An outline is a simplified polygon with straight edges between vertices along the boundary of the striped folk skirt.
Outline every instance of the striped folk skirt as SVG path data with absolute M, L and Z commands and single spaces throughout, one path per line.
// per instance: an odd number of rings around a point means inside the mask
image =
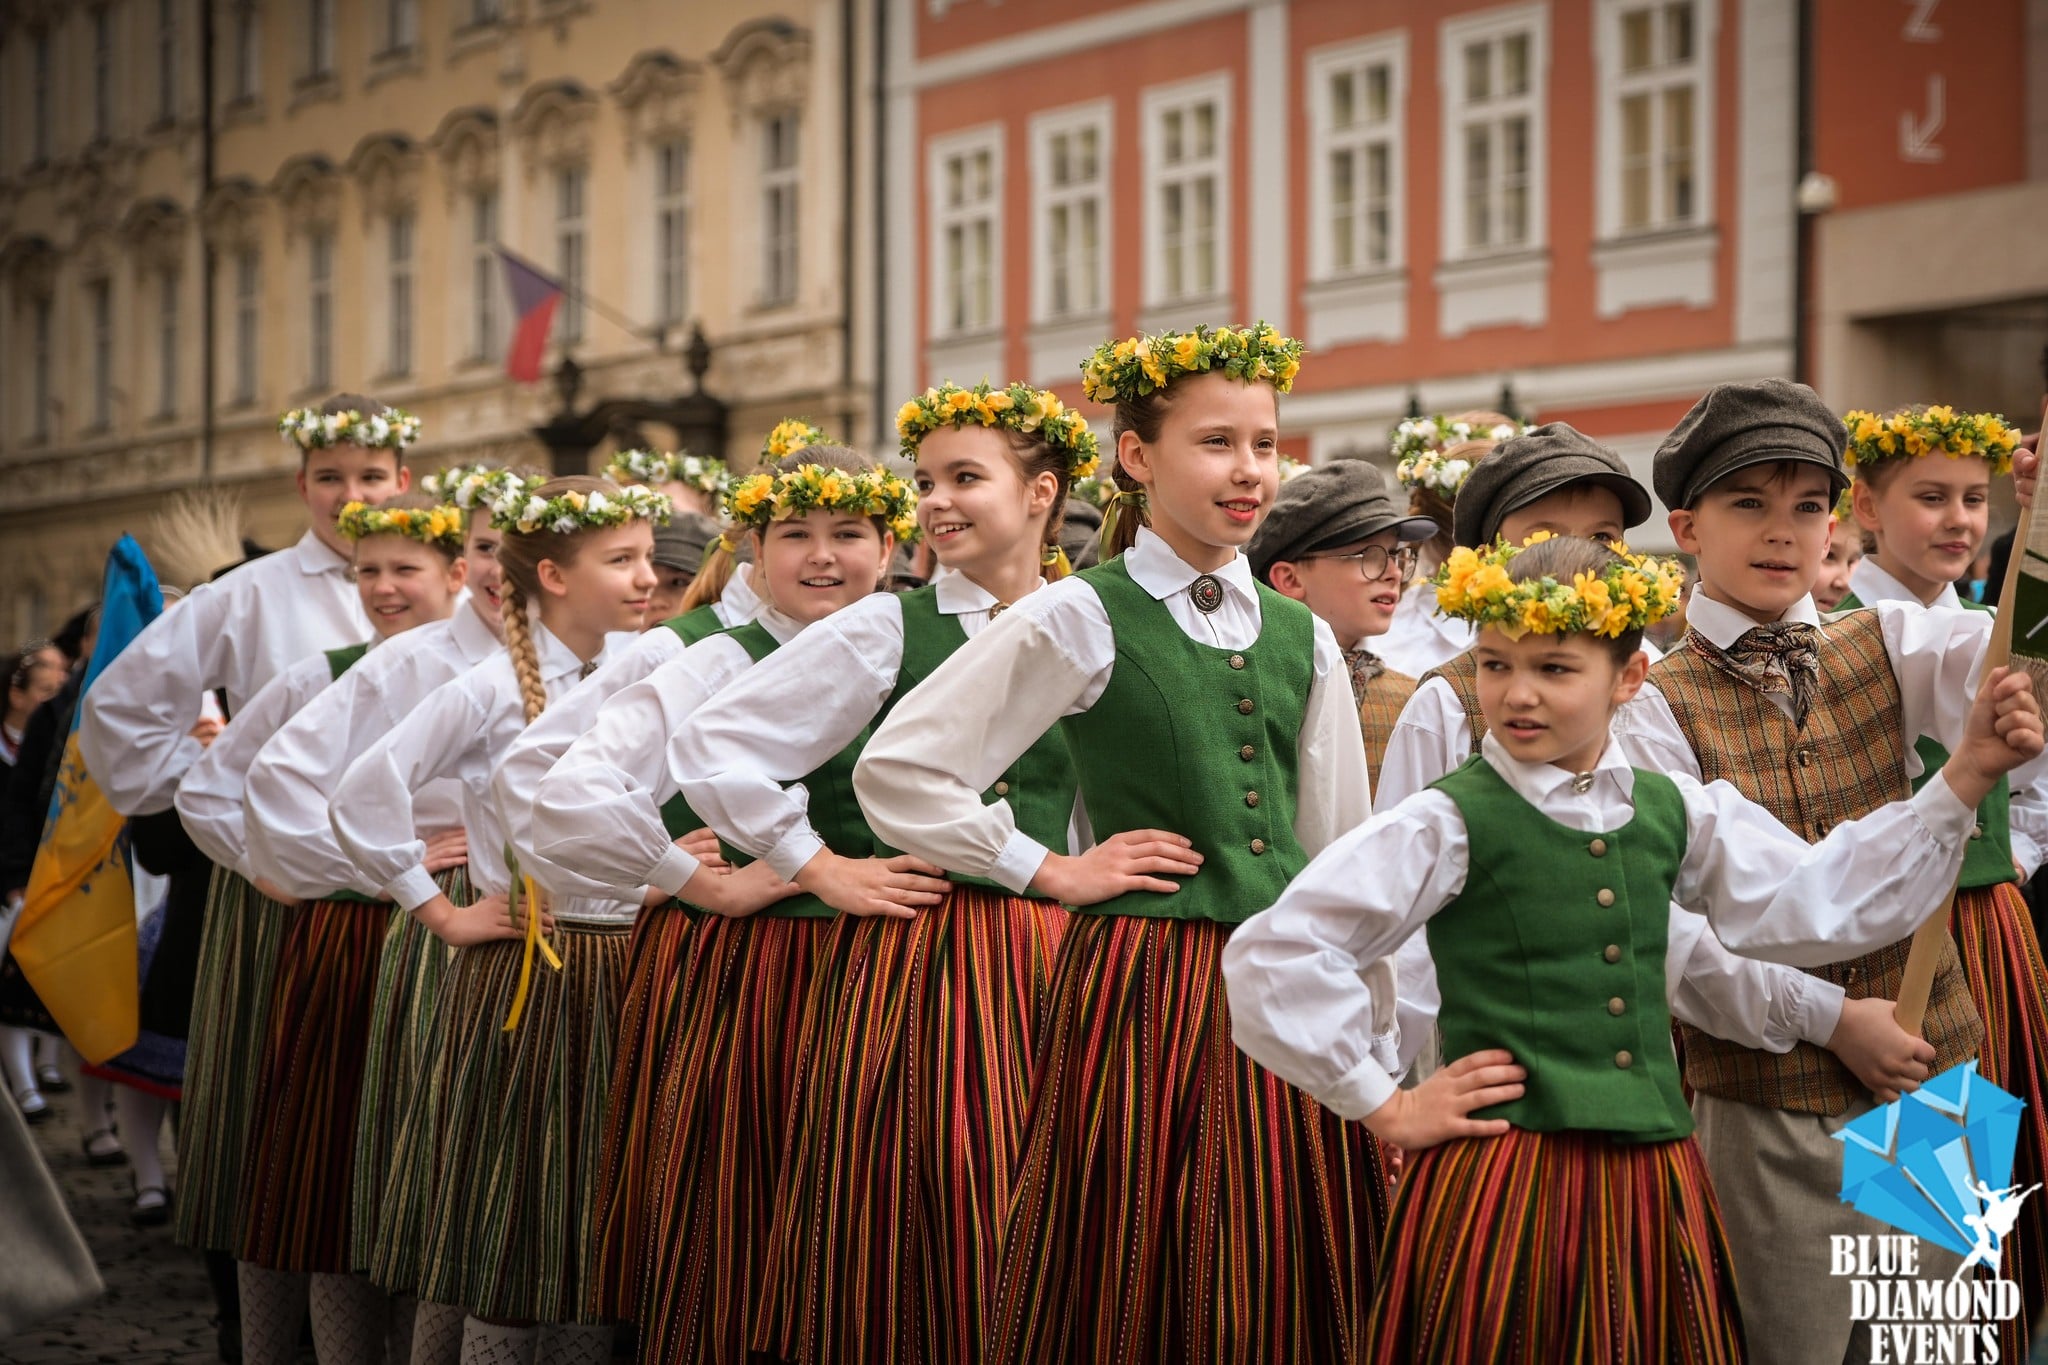
M 1361 1340 L 1387 1208 L 1387 1187 L 1378 1145 L 1360 1124 L 1344 1122 L 1234 1048 L 1219 961 L 1232 926 L 1210 922 L 1076 914 L 1069 919 L 1038 1064 L 996 1291 L 986 1325 L 992 1362 L 1187 1362 L 1273 1365 L 1348 1360 Z
M 183 1099 L 177 1129 L 176 1239 L 204 1250 L 235 1253 L 241 1244 L 243 1172 L 258 1074 L 253 1063 L 268 1035 L 270 995 L 280 948 L 292 911 L 257 892 L 247 881 L 227 869 L 216 869 L 209 890 L 188 1040 Z
M 1966 981 L 1986 1027 L 1979 1062 L 1981 1075 L 2024 1101 L 2011 1179 L 2023 1187 L 2048 1182 L 2048 976 L 2028 910 L 2016 883 L 1964 889 L 1958 893 L 1952 925 Z M 2023 1203 L 2017 1223 L 2002 1243 L 2001 1275 L 2019 1285 L 2025 1311 L 2001 1325 L 2002 1359 L 2024 1359 L 2030 1330 L 2048 1307 L 2048 1200 L 2038 1196 Z
M 271 989 L 267 1038 L 252 1059 L 257 1078 L 242 1190 L 244 1225 L 239 1259 L 271 1269 L 308 1273 L 342 1274 L 350 1271 L 350 1199 L 337 1197 L 352 1181 L 358 1106 L 379 951 L 395 908 L 387 902 L 323 900 L 307 902 L 290 915 Z
M 660 1086 L 648 1166 L 656 1182 L 649 1190 L 641 1313 L 642 1362 L 745 1365 L 750 1325 L 759 1308 L 774 1200 L 801 1058 L 812 975 L 833 929 L 833 920 L 755 916 L 745 919 L 703 916 L 693 928 L 679 1006 L 681 1032 Z
M 1705 1164 L 1693 1139 L 1627 1145 L 1595 1132 L 1542 1133 L 1515 1128 L 1501 1138 L 1459 1139 L 1410 1156 L 1394 1205 L 1366 1349 L 1359 1358 L 1386 1365 L 1416 1362 L 1545 1361 L 1623 1365 L 1650 1361 L 1697 1365 L 1743 1360 L 1743 1338 L 1730 1255 Z
M 776 1212 L 755 1348 L 787 1361 L 980 1363 L 983 1314 L 993 1290 L 1033 1072 L 1066 913 L 1059 905 L 965 885 L 913 920 L 838 917 L 812 985 L 813 1011 Z
M 433 1138 L 430 1077 L 435 1053 L 440 990 L 451 950 L 411 913 L 393 914 L 379 950 L 358 1107 L 352 1187 L 351 1262 L 355 1270 L 403 1277 L 402 1291 L 409 1293 L 417 1277 L 418 1245 L 434 1190 L 436 1145 Z M 436 884 L 459 907 L 473 900 L 463 865 L 436 874 Z M 416 1130 L 406 1131 L 417 1098 L 421 1111 Z
M 602 1319 L 632 1320 L 638 1316 L 643 1249 L 646 1237 L 644 1213 L 652 1180 L 648 1160 L 653 1141 L 660 1082 L 680 1032 L 678 1007 L 695 913 L 672 901 L 638 916 L 629 941 L 622 1010 L 603 1139 L 592 1312 Z
M 563 964 L 558 972 L 537 956 L 522 1019 L 512 1032 L 502 1031 L 516 994 L 525 950 L 518 940 L 458 949 L 444 981 L 435 1081 L 440 1157 L 417 1296 L 425 1301 L 461 1306 L 480 1318 L 547 1323 L 593 1322 L 588 1309 L 603 1123 L 618 1022 L 628 926 L 559 923 L 552 942 Z

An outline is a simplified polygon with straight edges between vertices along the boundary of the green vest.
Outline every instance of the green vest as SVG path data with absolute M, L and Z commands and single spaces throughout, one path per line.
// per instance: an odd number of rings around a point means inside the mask
M 1078 574 L 1095 590 L 1107 614 L 1117 649 L 1109 682 L 1093 708 L 1061 720 L 1090 823 L 1098 839 L 1133 829 L 1156 828 L 1187 836 L 1206 861 L 1177 893 L 1130 892 L 1077 912 L 1240 923 L 1273 904 L 1308 861 L 1293 829 L 1299 786 L 1299 742 L 1313 678 L 1313 617 L 1306 607 L 1258 584 L 1262 629 L 1255 644 L 1240 653 L 1190 640 L 1162 603 L 1132 581 L 1121 557 Z
M 687 646 L 727 629 L 716 613 L 712 604 L 705 604 L 683 614 L 668 619 L 661 624 L 677 634 Z
M 1466 824 L 1471 863 L 1463 892 L 1426 925 L 1427 943 L 1439 977 L 1444 1056 L 1450 1060 L 1493 1047 L 1507 1049 L 1528 1072 L 1524 1097 L 1475 1113 L 1535 1131 L 1591 1130 L 1641 1142 L 1682 1139 L 1693 1127 L 1673 1050 L 1664 971 L 1670 897 L 1685 849 L 1686 825 L 1682 800 L 1673 782 L 1659 774 L 1636 770 L 1633 819 L 1621 830 L 1592 836 L 1554 821 L 1526 802 L 1488 762 L 1477 756 L 1431 786 L 1452 798 Z
M 2008 779 L 2002 775 L 1977 810 L 1977 820 L 1966 849 L 1958 884 L 1961 889 L 1982 888 L 2021 880 L 2013 862 L 2010 837 L 2010 793 Z M 1914 748 L 1923 768 L 1912 784 L 1916 793 L 1948 760 L 1950 752 L 1935 739 L 1922 735 L 1915 740 Z M 1995 614 L 1996 608 L 1958 596 L 1962 609 Z M 1837 612 L 1860 608 L 1865 606 L 1852 592 L 1838 603 Z
M 364 657 L 369 647 L 369 641 L 324 651 L 330 670 L 330 681 L 337 681 L 351 668 Z M 375 898 L 345 888 L 331 892 L 322 899 L 329 901 L 354 902 L 376 904 L 380 902 Z
M 1056 726 L 1037 740 L 981 797 L 985 805 L 1007 800 L 1020 831 L 1055 852 L 1066 850 L 1077 784 L 1065 734 Z M 968 641 L 957 617 L 938 611 L 934 586 L 897 595 L 903 613 L 904 647 L 897 683 L 880 714 L 884 715 Z M 991 881 L 948 872 L 954 883 L 995 889 L 1008 896 L 1008 890 Z M 900 852 L 877 839 L 877 856 L 892 857 Z M 1044 898 L 1027 890 L 1025 896 Z
M 707 826 L 706 822 L 693 812 L 679 792 L 662 804 L 660 811 L 665 831 L 673 839 Z M 745 648 L 752 662 L 758 663 L 777 648 L 779 642 L 765 629 L 756 628 L 741 636 L 741 626 L 729 629 L 717 625 L 716 618 L 711 617 L 716 630 L 709 633 L 729 633 Z M 695 643 L 682 623 L 693 622 L 700 616 L 710 613 L 707 606 L 664 623 L 689 643 Z M 721 848 L 728 860 L 738 867 L 752 860 L 721 841 Z
M 843 749 L 799 780 L 808 793 L 807 814 L 810 825 L 828 849 L 842 856 L 857 858 L 872 856 L 877 842 L 863 815 L 853 789 L 853 771 L 879 715 Z M 800 893 L 760 911 L 763 915 L 781 918 L 832 918 L 838 912 L 814 894 Z M 758 661 L 777 646 L 773 636 L 756 621 L 727 631 Z M 727 859 L 740 867 L 753 860 L 721 841 Z

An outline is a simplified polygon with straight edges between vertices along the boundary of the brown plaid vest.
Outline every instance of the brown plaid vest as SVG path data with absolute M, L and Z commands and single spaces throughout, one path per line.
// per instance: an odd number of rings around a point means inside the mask
M 1391 733 L 1400 714 L 1417 687 L 1416 679 L 1392 670 L 1385 670 L 1372 679 L 1358 698 L 1360 719 L 1364 737 L 1369 770 L 1376 781 Z
M 1876 613 L 1860 610 L 1822 624 L 1821 672 L 1804 731 L 1765 696 L 1721 671 L 1696 633 L 1651 670 L 1707 780 L 1726 780 L 1800 836 L 1815 842 L 1836 826 L 1910 794 L 1898 726 L 1901 700 Z M 1836 1116 L 1866 1093 L 1850 1071 L 1825 1049 L 1802 1042 L 1783 1055 L 1754 1050 L 1681 1024 L 1686 1080 L 1695 1091 L 1781 1110 Z M 1976 1055 L 1983 1031 L 1951 939 L 1943 947 L 1922 1032 L 1938 1051 L 1932 1070 L 1937 1074 Z M 1812 970 L 1812 974 L 1840 986 L 1849 998 L 1896 998 L 1911 940 L 1904 940 L 1864 956 Z
M 1461 704 L 1471 726 L 1474 753 L 1488 730 L 1480 706 L 1476 688 L 1477 667 L 1476 656 L 1469 649 L 1424 675 L 1423 682 L 1435 678 L 1445 681 Z

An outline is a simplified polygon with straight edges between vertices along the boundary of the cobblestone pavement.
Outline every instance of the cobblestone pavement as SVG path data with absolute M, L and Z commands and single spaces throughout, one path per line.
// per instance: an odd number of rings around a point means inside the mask
M 129 1221 L 130 1167 L 92 1168 L 82 1154 L 82 1108 L 76 1091 L 48 1097 L 58 1116 L 32 1129 L 45 1160 L 49 1164 L 94 1255 L 108 1290 L 102 1299 L 73 1314 L 52 1320 L 0 1344 L 0 1361 L 10 1365 L 69 1365 L 73 1362 L 146 1362 L 152 1365 L 213 1365 L 217 1360 L 211 1296 L 199 1254 L 174 1242 L 167 1227 L 138 1229 Z M 163 1143 L 167 1170 L 174 1164 L 168 1132 Z

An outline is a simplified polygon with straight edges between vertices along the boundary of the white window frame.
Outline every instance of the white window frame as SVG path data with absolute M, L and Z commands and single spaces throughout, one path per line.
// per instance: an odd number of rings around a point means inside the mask
M 408 376 L 413 373 L 417 359 L 415 324 L 417 304 L 418 216 L 411 208 L 402 208 L 388 215 L 385 221 L 387 275 L 387 342 L 386 373 L 391 376 Z
M 667 326 L 679 326 L 687 319 L 690 300 L 690 255 L 693 208 L 690 183 L 693 150 L 689 138 L 678 136 L 658 142 L 650 148 L 650 198 L 654 209 L 652 259 L 658 321 Z M 673 181 L 666 183 L 673 170 Z
M 235 377 L 234 400 L 239 405 L 253 404 L 257 400 L 260 375 L 260 335 L 262 304 L 262 277 L 261 254 L 257 247 L 248 244 L 234 253 L 234 373 Z
M 1406 102 L 1408 90 L 1408 41 L 1404 31 L 1312 51 L 1306 61 L 1310 149 L 1311 281 L 1335 281 L 1401 270 L 1406 262 Z M 1347 268 L 1337 264 L 1337 237 L 1333 224 L 1334 202 L 1330 167 L 1335 153 L 1348 150 L 1358 154 L 1361 168 L 1366 148 L 1383 143 L 1388 151 L 1388 217 L 1385 260 L 1374 262 L 1359 254 Z M 1336 130 L 1330 88 L 1332 78 L 1349 72 L 1362 87 L 1366 71 L 1384 66 L 1388 73 L 1388 117 L 1381 123 Z M 1363 169 L 1354 169 L 1354 184 L 1363 217 Z
M 1144 300 L 1148 309 L 1170 309 L 1234 297 L 1232 220 L 1235 203 L 1231 167 L 1233 144 L 1233 83 L 1230 71 L 1222 71 L 1169 85 L 1145 89 L 1140 100 L 1143 202 L 1141 210 Z M 1169 182 L 1192 183 L 1206 174 L 1215 179 L 1214 274 L 1210 290 L 1169 293 L 1162 202 Z M 1162 162 L 1165 153 L 1164 122 L 1170 112 L 1191 110 L 1205 103 L 1216 107 L 1214 150 L 1200 165 L 1184 163 L 1169 172 Z
M 585 339 L 585 310 L 582 296 L 587 288 L 589 231 L 590 167 L 584 163 L 561 165 L 554 170 L 554 210 L 553 227 L 557 273 L 565 287 L 554 334 L 565 347 Z
M 1647 9 L 1661 12 L 1670 0 L 1597 0 L 1595 16 L 1595 52 L 1598 76 L 1598 231 L 1604 241 L 1705 228 L 1714 222 L 1716 52 L 1719 20 L 1719 0 L 1689 0 L 1693 11 L 1693 51 L 1689 63 L 1630 75 L 1623 75 L 1623 23 L 1627 13 Z M 1624 226 L 1622 102 L 1628 95 L 1659 92 L 1683 84 L 1693 89 L 1693 144 L 1694 201 L 1692 214 L 1683 218 L 1656 213 L 1662 194 L 1662 175 L 1652 175 L 1652 221 L 1637 227 Z M 1662 101 L 1653 101 L 1653 154 L 1661 154 Z
M 759 230 L 759 242 L 756 305 L 762 309 L 793 306 L 801 292 L 802 165 L 804 141 L 803 110 L 795 105 L 764 110 L 756 117 Z M 777 122 L 787 119 L 791 125 L 792 146 L 789 164 L 775 167 L 769 163 L 775 144 L 773 130 Z M 779 217 L 770 205 L 786 199 L 787 212 L 781 216 L 784 226 L 779 234 L 770 226 Z
M 1003 328 L 1003 215 L 1004 131 L 1002 123 L 980 125 L 933 140 L 928 146 L 928 195 L 930 334 L 934 340 L 985 335 Z M 956 228 L 965 231 L 983 220 L 989 224 L 989 256 L 987 269 L 988 317 L 954 321 L 945 241 L 947 233 Z M 974 203 L 950 206 L 943 202 L 943 189 L 950 162 L 985 154 L 989 157 L 990 174 L 988 196 Z
M 1547 140 L 1550 58 L 1550 7 L 1546 2 L 1493 9 L 1444 21 L 1439 30 L 1441 129 L 1441 256 L 1446 261 L 1478 260 L 1546 250 L 1549 165 Z M 1468 122 L 1495 122 L 1519 114 L 1528 120 L 1529 167 L 1526 203 L 1527 238 L 1505 245 L 1496 238 L 1483 246 L 1469 246 L 1465 208 L 1466 165 L 1464 133 Z M 1479 118 L 1466 116 L 1464 55 L 1468 44 L 1495 41 L 1518 34 L 1528 35 L 1529 88 L 1520 96 L 1493 99 Z
M 1029 123 L 1033 217 L 1032 282 L 1034 324 L 1057 325 L 1107 315 L 1110 304 L 1110 263 L 1113 243 L 1112 208 L 1114 109 L 1108 98 L 1039 113 Z M 1092 201 L 1096 207 L 1097 253 L 1090 291 L 1094 297 L 1092 306 L 1056 308 L 1054 294 L 1053 220 L 1055 208 L 1069 208 Z M 1092 182 L 1055 185 L 1054 141 L 1085 131 L 1096 133 L 1097 165 Z
M 335 67 L 335 23 L 334 0 L 302 0 L 302 13 L 305 26 L 305 79 L 309 81 L 321 80 L 333 75 Z
M 262 38 L 260 16 L 252 0 L 237 7 L 234 13 L 234 27 L 230 57 L 233 67 L 233 103 L 253 102 L 261 94 Z
M 307 350 L 306 380 L 308 389 L 323 389 L 333 385 L 333 361 L 336 234 L 332 227 L 322 226 L 308 231 L 305 237 Z
M 419 45 L 420 9 L 419 0 L 384 0 L 383 42 L 380 55 L 396 55 L 410 52 Z
M 502 208 L 501 193 L 497 185 L 471 189 L 465 201 L 465 254 L 470 270 L 470 305 L 467 322 L 468 360 L 479 364 L 496 358 L 505 341 L 501 333 L 502 266 L 496 251 Z
M 112 277 L 102 273 L 86 281 L 86 331 L 89 350 L 88 366 L 90 430 L 94 432 L 110 431 L 113 423 L 114 343 L 114 289 Z
M 164 266 L 157 273 L 158 346 L 159 350 L 157 416 L 167 418 L 175 415 L 178 407 L 180 328 L 180 293 L 182 286 L 182 274 L 176 266 Z

